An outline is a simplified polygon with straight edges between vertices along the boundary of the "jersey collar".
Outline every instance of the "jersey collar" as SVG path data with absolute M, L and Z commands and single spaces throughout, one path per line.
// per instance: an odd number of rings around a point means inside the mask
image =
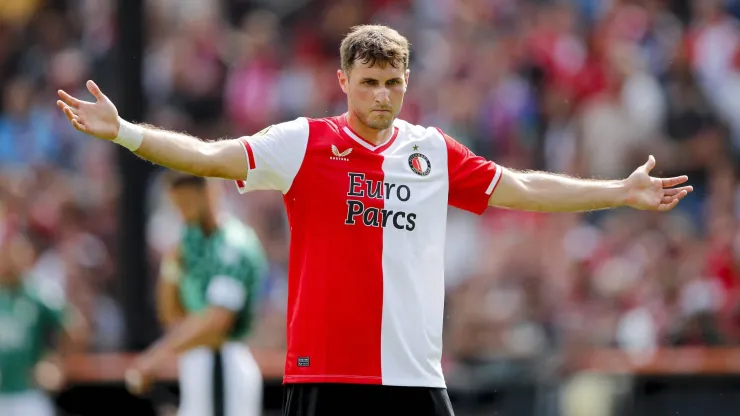
M 399 129 L 394 123 L 393 129 L 393 133 L 389 139 L 378 145 L 374 145 L 363 138 L 350 127 L 347 121 L 348 114 L 344 112 L 341 116 L 337 117 L 337 123 L 340 129 L 345 136 L 361 145 L 361 146 L 370 151 L 376 153 L 381 153 L 393 144 L 399 133 Z

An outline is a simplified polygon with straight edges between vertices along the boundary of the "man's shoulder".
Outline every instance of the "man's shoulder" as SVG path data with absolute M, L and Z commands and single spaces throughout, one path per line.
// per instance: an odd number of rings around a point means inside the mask
M 298 117 L 293 119 L 274 123 L 269 125 L 258 132 L 252 135 L 252 137 L 261 136 L 278 133 L 295 133 L 307 130 L 309 126 L 309 118 L 305 117 Z
M 439 128 L 432 126 L 426 126 L 414 124 L 402 119 L 396 119 L 394 122 L 394 126 L 399 129 L 399 135 L 408 137 L 412 139 L 439 140 L 444 140 L 442 132 Z
M 338 134 L 342 127 L 342 124 L 340 118 L 342 116 L 326 116 L 328 117 L 314 118 L 304 117 L 306 124 L 312 132 L 317 132 L 317 130 L 328 131 L 334 132 Z
M 440 136 L 442 131 L 438 128 L 433 126 L 426 126 L 412 123 L 402 119 L 398 118 L 394 120 L 394 126 L 398 128 L 402 132 L 407 132 L 407 133 L 420 135 L 423 134 L 435 136 Z
M 315 118 L 307 117 L 298 117 L 294 119 L 273 124 L 254 134 L 252 137 L 265 136 L 279 137 L 284 139 L 301 137 L 305 140 L 310 135 L 320 134 L 322 135 L 331 132 L 338 134 L 342 127 L 338 116 L 332 117 Z

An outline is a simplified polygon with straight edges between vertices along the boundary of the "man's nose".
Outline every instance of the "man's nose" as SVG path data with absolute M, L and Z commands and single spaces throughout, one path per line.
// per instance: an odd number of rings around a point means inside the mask
M 390 91 L 386 88 L 379 88 L 375 93 L 375 98 L 376 102 L 382 103 L 389 102 L 390 100 Z

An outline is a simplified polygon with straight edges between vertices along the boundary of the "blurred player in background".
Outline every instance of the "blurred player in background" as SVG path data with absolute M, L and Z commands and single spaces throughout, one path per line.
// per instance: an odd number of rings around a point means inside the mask
M 259 368 L 244 341 L 253 326 L 260 279 L 266 269 L 266 261 L 261 244 L 252 229 L 232 217 L 220 217 L 215 206 L 216 189 L 200 177 L 171 172 L 165 175 L 170 198 L 186 224 L 180 243 L 172 253 L 165 257 L 161 267 L 157 301 L 160 318 L 168 333 L 140 357 L 137 363 L 127 374 L 128 387 L 136 394 L 145 391 L 155 377 L 156 369 L 165 360 L 178 354 L 180 390 L 179 416 L 255 416 L 261 414 L 263 381 Z
M 53 403 L 43 391 L 57 392 L 63 387 L 65 379 L 63 364 L 65 354 L 82 345 L 85 329 L 81 316 L 68 306 L 61 288 L 48 285 L 35 287 L 26 279 L 25 272 L 31 263 L 31 244 L 24 235 L 18 234 L 0 241 L 0 416 L 51 416 L 55 414 Z

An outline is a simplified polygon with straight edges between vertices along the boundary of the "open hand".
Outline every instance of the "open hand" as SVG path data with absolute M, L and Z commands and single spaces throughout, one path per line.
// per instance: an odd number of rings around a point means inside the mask
M 59 90 L 58 94 L 61 99 L 57 101 L 57 105 L 64 113 L 70 121 L 74 128 L 82 132 L 104 140 L 112 140 L 116 138 L 119 128 L 119 122 L 117 109 L 109 99 L 104 95 L 96 84 L 90 80 L 86 85 L 88 89 L 96 99 L 95 103 L 80 100 L 71 96 L 63 90 Z
M 627 205 L 640 210 L 669 211 L 675 207 L 681 199 L 685 197 L 688 193 L 693 191 L 693 186 L 687 186 L 675 187 L 688 181 L 688 176 L 682 176 L 670 178 L 658 178 L 650 176 L 650 171 L 654 168 L 656 163 L 654 157 L 651 155 L 646 163 L 635 170 L 625 181 L 627 193 Z

